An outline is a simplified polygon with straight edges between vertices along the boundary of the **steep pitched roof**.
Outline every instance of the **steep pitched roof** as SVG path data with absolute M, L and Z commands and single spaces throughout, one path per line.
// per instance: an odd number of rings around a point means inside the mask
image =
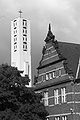
M 67 59 L 66 62 L 67 62 L 67 67 L 72 70 L 74 76 L 76 76 L 76 72 L 77 72 L 78 64 L 79 63 L 79 57 L 80 57 L 80 44 L 75 44 L 76 43 L 58 42 L 59 45 L 59 48 L 62 55 Z M 80 72 L 79 72 L 78 77 L 80 77 Z M 80 70 L 79 71 L 80 71 Z
M 44 40 L 46 43 L 51 41 L 55 39 L 55 37 L 52 32 L 51 29 L 51 27 L 49 23 L 49 27 L 46 39 Z
M 74 77 L 76 77 L 76 74 L 79 62 L 80 54 L 80 44 L 70 43 L 64 42 L 60 42 L 55 39 L 55 35 L 52 34 L 54 33 L 52 33 L 50 24 L 49 23 L 49 27 L 47 35 L 45 40 L 46 44 L 47 44 L 51 43 L 55 50 L 56 50 L 56 54 L 57 54 L 59 55 L 54 58 L 50 58 L 52 59 L 48 61 L 48 64 L 47 62 L 43 62 L 45 58 L 45 56 L 44 56 L 46 52 L 46 48 L 44 45 L 42 53 L 43 55 L 42 54 L 42 58 L 41 60 L 38 68 L 36 69 L 43 69 L 41 68 L 57 63 L 55 62 L 64 61 L 63 63 L 65 68 L 66 72 L 70 74 L 73 74 Z M 78 75 L 78 79 L 80 76 L 80 70 L 79 68 Z

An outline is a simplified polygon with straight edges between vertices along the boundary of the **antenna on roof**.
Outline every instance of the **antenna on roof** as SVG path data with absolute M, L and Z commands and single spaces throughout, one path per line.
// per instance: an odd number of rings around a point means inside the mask
M 23 12 L 20 10 L 18 11 L 20 15 L 20 19 Z

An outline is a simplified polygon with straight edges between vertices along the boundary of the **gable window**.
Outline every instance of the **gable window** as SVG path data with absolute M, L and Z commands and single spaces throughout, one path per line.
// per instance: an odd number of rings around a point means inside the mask
M 54 91 L 54 101 L 55 105 L 58 104 L 59 104 L 59 92 L 58 94 L 59 90 L 57 89 L 55 90 Z
M 65 88 L 61 88 L 61 102 L 64 103 L 66 102 L 66 89 Z
M 67 116 L 62 116 L 62 120 L 67 120 Z
M 44 99 L 43 97 L 44 101 L 44 105 L 47 106 L 48 106 L 48 91 L 45 91 L 44 94 Z
M 58 116 L 53 119 L 55 120 L 60 120 L 60 117 Z

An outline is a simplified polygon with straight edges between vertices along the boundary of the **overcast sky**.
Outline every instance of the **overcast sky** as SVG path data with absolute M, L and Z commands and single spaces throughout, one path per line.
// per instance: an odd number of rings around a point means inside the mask
M 62 41 L 78 43 L 80 43 L 80 0 L 0 0 L 0 64 L 5 63 L 11 64 L 10 63 L 10 25 L 10 21 L 19 16 L 18 12 L 20 8 L 23 12 L 22 16 L 25 18 L 30 19 L 31 23 L 31 32 L 32 50 L 32 63 L 33 69 L 37 67 L 39 62 L 41 58 L 42 50 L 44 44 L 44 40 L 46 36 L 48 29 L 48 24 L 51 23 L 53 33 L 55 34 L 57 40 Z

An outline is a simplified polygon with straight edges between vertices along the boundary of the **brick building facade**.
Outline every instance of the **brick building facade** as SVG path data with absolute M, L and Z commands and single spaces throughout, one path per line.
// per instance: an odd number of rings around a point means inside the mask
M 42 58 L 37 69 L 38 71 L 37 76 L 35 80 L 35 87 L 34 87 L 36 92 L 41 92 L 43 96 L 43 101 L 45 106 L 49 113 L 49 116 L 47 116 L 47 119 L 52 120 L 80 120 L 80 92 L 79 67 L 80 45 L 71 43 L 60 42 L 55 39 L 55 37 L 51 31 L 51 27 L 49 23 L 49 28 L 47 36 L 45 40 L 45 46 L 43 47 L 42 54 Z

